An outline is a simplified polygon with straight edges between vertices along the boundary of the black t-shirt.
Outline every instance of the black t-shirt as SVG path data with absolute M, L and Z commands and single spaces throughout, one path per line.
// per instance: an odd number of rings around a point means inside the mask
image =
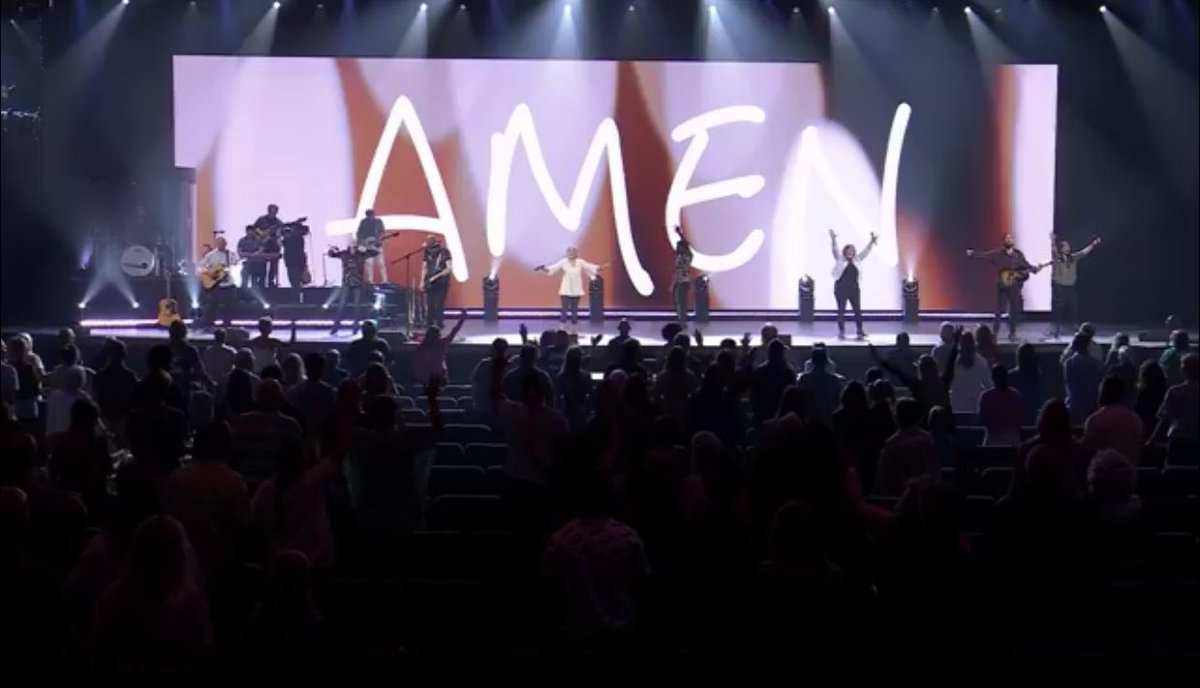
M 279 240 L 273 237 L 270 237 L 262 245 L 262 253 L 277 255 L 282 251 L 282 248 Z
M 237 242 L 237 252 L 244 260 L 248 255 L 260 252 L 260 244 L 257 238 L 253 236 L 244 236 Z
M 361 220 L 356 233 L 357 240 L 372 239 L 377 240 L 381 239 L 384 233 L 384 226 L 383 222 L 379 217 L 373 218 L 365 218 Z
M 426 248 L 424 255 L 424 260 L 426 279 L 445 270 L 451 259 L 451 255 L 448 249 L 440 246 Z M 428 283 L 427 286 L 442 286 L 448 283 L 446 277 L 444 276 L 433 283 Z
M 302 225 L 296 225 L 285 231 L 282 237 L 282 247 L 285 259 L 290 262 L 294 262 L 298 259 L 302 260 L 306 258 L 305 244 L 305 238 L 310 232 L 309 227 Z
M 859 279 L 859 270 L 854 262 L 848 262 L 837 282 L 840 285 L 844 287 L 854 287 L 858 285 Z
M 353 341 L 348 347 L 346 357 L 346 364 L 352 374 L 357 375 L 362 373 L 368 365 L 368 357 L 372 351 L 379 351 L 383 356 L 386 366 L 391 354 L 390 347 L 387 341 L 377 338 L 368 339 L 364 337 Z
M 253 223 L 256 228 L 263 229 L 269 229 L 277 227 L 283 223 L 281 219 L 277 216 L 273 217 L 269 215 L 263 215 L 256 219 L 254 223 Z

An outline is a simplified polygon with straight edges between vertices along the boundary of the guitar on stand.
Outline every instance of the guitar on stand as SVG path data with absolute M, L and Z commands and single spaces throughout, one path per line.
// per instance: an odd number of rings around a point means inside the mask
M 179 310 L 177 300 L 172 297 L 172 278 L 174 274 L 174 261 L 164 261 L 162 257 L 163 248 L 160 244 L 155 251 L 156 263 L 165 283 L 165 297 L 158 301 L 157 322 L 160 326 L 168 328 L 175 322 L 182 320 Z

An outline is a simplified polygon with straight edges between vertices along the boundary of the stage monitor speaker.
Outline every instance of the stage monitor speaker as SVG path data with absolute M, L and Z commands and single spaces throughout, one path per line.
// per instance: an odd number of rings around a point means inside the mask
M 695 305 L 694 318 L 697 323 L 708 323 L 710 319 L 709 277 L 707 275 L 699 277 L 696 281 Z
M 604 320 L 605 301 L 604 292 L 604 279 L 597 275 L 594 279 L 590 280 L 588 292 L 589 322 L 596 324 L 601 324 Z

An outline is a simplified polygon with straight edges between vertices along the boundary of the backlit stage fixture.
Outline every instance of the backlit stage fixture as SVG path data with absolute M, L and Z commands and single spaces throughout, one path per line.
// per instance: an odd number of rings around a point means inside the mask
M 814 322 L 815 306 L 815 294 L 814 289 L 815 285 L 812 276 L 805 275 L 798 281 L 798 321 L 801 323 L 810 323 Z
M 482 282 L 483 298 L 483 322 L 494 322 L 498 321 L 499 292 L 499 281 L 497 277 L 492 274 L 483 278 Z
M 698 323 L 706 323 L 710 321 L 709 277 L 706 275 L 700 277 L 696 280 L 694 320 Z
M 604 320 L 605 301 L 604 294 L 604 281 L 602 277 L 598 275 L 590 280 L 588 292 L 589 322 L 596 324 L 602 324 Z
M 919 282 L 914 279 L 905 279 L 902 284 L 903 320 L 906 323 L 914 324 L 918 322 L 919 316 Z

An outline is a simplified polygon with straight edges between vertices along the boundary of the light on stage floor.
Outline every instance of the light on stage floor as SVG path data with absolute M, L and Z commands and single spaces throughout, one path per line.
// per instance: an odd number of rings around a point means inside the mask
M 811 276 L 806 275 L 798 281 L 798 321 L 801 323 L 812 323 L 815 319 L 815 283 Z
M 81 302 L 77 304 L 79 310 L 85 310 L 87 307 L 87 303 L 85 302 Z
M 136 310 L 140 308 L 140 304 L 136 301 L 131 301 L 131 308 Z
M 902 286 L 903 314 L 903 322 L 913 324 L 918 323 L 919 315 L 919 282 L 911 277 L 903 281 Z
M 498 322 L 499 279 L 494 275 L 490 275 L 483 278 L 482 282 L 483 296 L 483 320 L 486 322 Z

